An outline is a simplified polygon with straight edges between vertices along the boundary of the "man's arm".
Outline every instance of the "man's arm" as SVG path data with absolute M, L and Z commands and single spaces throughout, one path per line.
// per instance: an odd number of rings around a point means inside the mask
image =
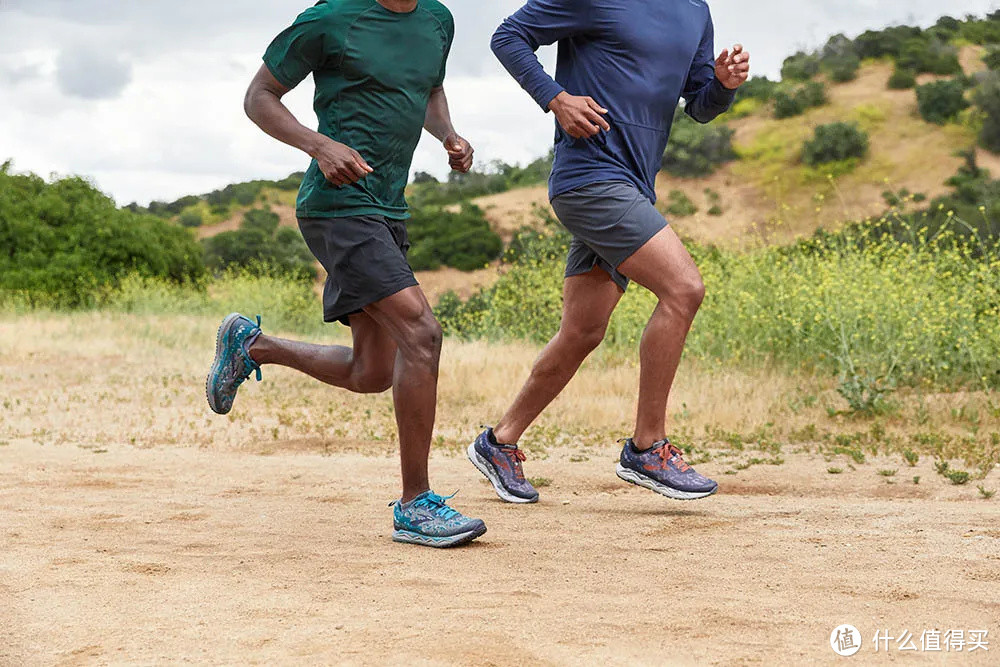
M 341 186 L 356 182 L 374 171 L 356 151 L 302 125 L 281 100 L 290 89 L 278 81 L 266 66 L 262 66 L 249 86 L 244 102 L 244 108 L 248 117 L 266 133 L 282 142 L 299 149 L 313 157 L 328 180 L 332 183 Z
M 449 164 L 453 170 L 466 174 L 472 168 L 474 150 L 468 141 L 457 133 L 452 122 L 446 94 L 443 86 L 432 89 L 426 114 L 424 128 L 433 136 L 442 142 L 449 155 Z
M 731 52 L 726 48 L 717 59 L 714 54 L 714 27 L 710 19 L 684 88 L 683 95 L 686 101 L 685 112 L 695 120 L 701 123 L 707 123 L 729 110 L 735 98 L 735 90 L 746 81 L 749 73 L 749 53 L 744 52 L 742 45 L 736 45 Z
M 503 22 L 492 37 L 491 48 L 499 61 L 543 110 L 553 112 L 565 132 L 574 138 L 590 137 L 611 128 L 603 117 L 608 111 L 591 98 L 570 95 L 545 72 L 535 53 L 540 46 L 552 44 L 562 39 L 586 32 L 590 27 L 592 0 L 529 0 L 524 7 Z

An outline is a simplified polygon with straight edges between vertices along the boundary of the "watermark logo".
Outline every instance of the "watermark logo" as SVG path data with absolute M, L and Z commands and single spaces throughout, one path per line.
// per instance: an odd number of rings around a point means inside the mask
M 836 654 L 846 657 L 854 655 L 860 650 L 862 643 L 862 639 L 860 631 L 852 625 L 844 624 L 837 627 L 831 632 L 830 639 L 830 643 L 831 647 Z

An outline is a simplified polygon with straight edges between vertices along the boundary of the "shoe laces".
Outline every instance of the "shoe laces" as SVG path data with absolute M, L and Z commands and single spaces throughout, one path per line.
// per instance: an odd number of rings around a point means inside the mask
M 662 469 L 667 469 L 669 463 L 673 461 L 676 468 L 682 473 L 690 470 L 690 466 L 684 461 L 682 451 L 667 440 L 658 450 L 661 461 L 661 465 Z
M 245 349 L 241 344 L 240 351 L 247 366 L 254 371 L 257 383 L 262 381 L 262 371 L 260 365 L 255 362 L 250 355 L 248 349 Z M 256 326 L 259 332 L 260 332 L 262 321 L 261 315 L 257 314 L 256 317 Z M 247 379 L 249 379 L 249 374 L 244 378 L 236 378 L 235 385 L 237 388 Z
M 456 516 L 460 516 L 460 513 L 448 506 L 447 501 L 453 498 L 457 495 L 457 491 L 449 496 L 443 497 L 433 492 L 428 492 L 426 495 L 415 502 L 414 506 L 424 508 L 429 510 L 434 514 L 445 520 L 451 519 Z
M 527 457 L 523 451 L 516 447 L 506 447 L 502 446 L 498 448 L 510 459 L 513 470 L 517 478 L 524 479 L 523 469 L 521 463 L 525 461 Z

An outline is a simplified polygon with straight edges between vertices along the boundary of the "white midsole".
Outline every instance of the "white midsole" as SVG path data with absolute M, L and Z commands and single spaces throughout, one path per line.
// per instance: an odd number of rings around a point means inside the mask
M 623 466 L 619 462 L 616 472 L 621 479 L 650 490 L 669 498 L 679 500 L 692 500 L 704 498 L 713 495 L 717 490 L 717 488 L 707 492 L 688 492 L 677 490 L 657 482 Z
M 468 458 L 473 464 L 491 483 L 498 496 L 503 500 L 510 503 L 527 504 L 534 503 L 538 499 L 527 499 L 518 497 L 510 493 L 505 489 L 490 465 L 479 455 L 475 448 L 475 442 L 469 446 L 467 452 Z
M 393 541 L 432 546 L 445 546 L 460 542 L 476 535 L 476 531 L 469 531 L 465 533 L 449 536 L 429 536 L 416 533 L 412 531 L 396 530 L 393 534 Z

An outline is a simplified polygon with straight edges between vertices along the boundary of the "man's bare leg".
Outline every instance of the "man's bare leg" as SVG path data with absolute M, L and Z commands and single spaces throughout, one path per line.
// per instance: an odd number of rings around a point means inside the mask
M 587 273 L 567 278 L 564 285 L 564 308 L 560 330 L 544 349 L 535 364 L 529 378 L 512 405 L 494 429 L 495 438 L 501 443 L 516 444 L 529 426 L 561 392 L 576 373 L 583 362 L 603 341 L 609 320 L 623 293 L 607 272 L 598 267 Z
M 701 276 L 693 260 L 674 231 L 668 227 L 658 234 L 619 267 L 619 271 L 655 294 L 659 302 L 643 334 L 640 349 L 640 382 L 636 428 L 634 438 L 637 449 L 644 450 L 666 437 L 666 411 L 669 395 L 683 351 L 688 333 L 704 297 L 705 289 Z
M 428 477 L 428 459 L 436 413 L 438 372 L 442 342 L 442 331 L 420 287 L 411 287 L 366 308 L 365 312 L 388 333 L 397 346 L 392 385 L 396 417 L 399 435 L 403 485 L 402 501 L 406 503 L 430 488 Z
M 251 358 L 260 365 L 275 364 L 295 369 L 325 383 L 359 393 L 380 393 L 388 390 L 392 385 L 397 346 L 391 335 L 368 314 L 360 313 L 350 317 L 353 347 L 327 346 L 292 341 L 264 335 L 259 336 L 249 350 Z
M 437 383 L 442 337 L 441 330 L 421 289 L 413 286 L 368 307 L 364 313 L 351 316 L 353 348 L 302 343 L 261 335 L 250 348 L 250 355 L 257 364 L 278 364 L 298 370 L 328 384 L 360 393 L 380 393 L 392 386 L 399 434 L 403 484 L 403 501 L 407 502 L 429 489 L 428 472 L 428 456 L 436 413 Z

